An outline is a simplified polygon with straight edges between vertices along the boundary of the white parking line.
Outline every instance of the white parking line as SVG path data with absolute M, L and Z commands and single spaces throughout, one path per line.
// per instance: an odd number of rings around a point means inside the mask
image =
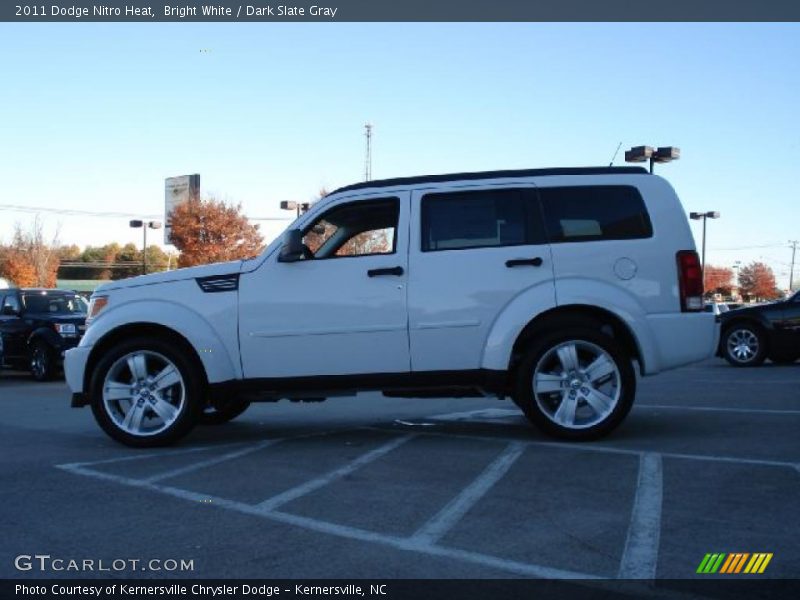
M 473 422 L 478 423 L 509 423 L 524 422 L 524 417 L 518 409 L 505 409 L 491 408 L 429 416 L 425 419 L 436 421 Z M 787 415 L 800 415 L 800 410 L 792 409 L 776 409 L 694 406 L 637 403 L 632 407 L 636 410 L 644 409 L 686 411 L 711 412 L 742 414 Z
M 142 480 L 151 483 L 175 477 L 186 474 L 233 459 L 239 458 L 266 448 L 282 441 L 282 437 L 277 439 L 269 440 L 232 452 L 216 456 L 212 458 L 157 474 Z
M 641 454 L 636 493 L 625 547 L 620 565 L 618 577 L 624 579 L 655 579 L 659 548 L 663 493 L 663 473 L 661 455 L 649 452 Z
M 330 483 L 347 475 L 385 455 L 413 438 L 414 433 L 396 438 L 385 444 L 363 455 L 349 463 L 324 475 L 306 482 L 294 488 L 267 499 L 257 505 L 260 510 L 267 511 L 274 510 L 280 506 L 310 493 Z
M 682 410 L 689 411 L 722 412 L 749 414 L 784 415 L 800 415 L 800 410 L 786 409 L 787 410 L 773 409 L 763 409 L 745 408 L 723 407 L 693 406 L 663 405 L 644 404 L 634 405 L 638 408 L 648 408 L 662 410 Z
M 265 510 L 260 507 L 192 491 L 99 471 L 73 464 L 56 466 L 61 469 L 74 474 L 159 493 L 211 507 L 217 507 L 262 518 L 312 531 L 360 541 L 378 544 L 404 551 L 452 559 L 527 577 L 567 579 L 606 579 L 603 576 L 553 568 L 545 566 L 518 562 L 473 552 L 423 543 L 416 540 L 346 526 L 274 510 Z
M 91 466 L 111 464 L 121 462 L 165 458 L 187 454 L 224 449 L 243 445 L 248 442 L 232 442 L 227 444 L 206 445 L 187 448 L 154 450 L 143 450 L 138 454 L 99 460 L 61 464 L 56 466 L 60 468 L 65 468 Z M 299 439 L 331 435 L 340 433 L 364 430 L 366 428 L 346 429 L 342 428 L 308 433 L 262 441 L 253 445 L 246 446 L 243 450 L 223 455 L 232 458 L 238 457 L 240 452 L 244 455 L 256 450 L 261 443 L 267 446 L 280 441 Z M 157 481 L 171 475 L 164 474 L 164 476 L 156 475 Z M 213 464 L 223 461 L 216 458 L 210 460 Z M 201 461 L 198 465 L 202 467 L 208 461 Z M 190 465 L 184 468 L 190 468 Z
M 591 452 L 639 456 L 644 450 L 618 447 L 596 443 L 586 444 L 529 440 L 516 440 L 525 445 L 530 446 L 571 450 L 582 452 Z M 662 457 L 692 460 L 763 466 L 796 468 L 796 462 L 779 461 L 764 459 L 755 459 L 735 457 L 666 452 L 658 452 Z M 510 439 L 497 436 L 486 436 L 426 430 L 420 431 L 419 435 L 461 439 L 507 443 Z M 369 429 L 380 431 L 390 431 L 390 429 L 381 427 L 373 427 Z
M 492 408 L 488 409 L 483 409 L 443 414 L 427 417 L 427 419 L 442 421 L 460 421 L 483 422 L 489 422 L 504 421 L 511 417 L 518 419 L 523 419 L 524 417 L 519 409 L 511 409 Z
M 149 451 L 144 450 L 137 454 L 100 460 L 70 463 L 60 465 L 56 465 L 61 468 L 102 465 L 115 463 L 150 459 L 168 457 L 233 447 L 241 445 L 246 442 L 235 442 L 224 444 L 199 446 L 188 448 Z
M 414 542 L 430 545 L 434 544 L 459 522 L 467 513 L 505 474 L 524 451 L 526 446 L 513 441 L 480 475 L 414 534 L 410 539 Z

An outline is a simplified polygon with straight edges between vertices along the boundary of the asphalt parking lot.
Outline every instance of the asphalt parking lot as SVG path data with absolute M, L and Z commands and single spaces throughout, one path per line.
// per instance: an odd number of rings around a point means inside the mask
M 367 394 L 315 404 L 260 404 L 226 426 L 198 428 L 178 447 L 140 452 L 111 442 L 94 423 L 89 409 L 70 409 L 65 383 L 37 384 L 20 374 L 0 373 L 0 484 L 3 500 L 0 510 L 0 577 L 110 577 L 445 578 L 563 577 L 690 578 L 706 553 L 773 553 L 765 573 L 747 577 L 800 578 L 797 501 L 800 496 L 800 364 L 735 370 L 717 359 L 640 381 L 637 403 L 625 424 L 611 438 L 588 444 L 557 443 L 532 430 L 511 403 L 485 399 L 403 400 Z M 125 569 L 108 573 L 81 573 L 15 569 L 15 556 L 36 554 L 78 560 L 153 559 L 192 560 L 191 572 Z

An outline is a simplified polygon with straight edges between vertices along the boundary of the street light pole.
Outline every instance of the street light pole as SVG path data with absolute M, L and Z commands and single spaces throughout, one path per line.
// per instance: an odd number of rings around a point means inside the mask
M 146 275 L 147 273 L 147 231 L 148 227 L 142 227 L 143 231 L 143 274 Z
M 148 270 L 147 261 L 147 229 L 160 229 L 163 224 L 159 221 L 150 221 L 146 222 L 142 220 L 131 220 L 128 225 L 132 228 L 143 228 L 143 249 L 142 253 L 143 263 L 143 274 L 146 275 Z
M 705 267 L 706 245 L 706 222 L 708 218 L 716 219 L 720 217 L 720 213 L 716 211 L 710 211 L 706 212 L 690 212 L 690 218 L 694 220 L 703 220 L 702 241 L 701 270 L 703 277 L 703 283 L 705 287 Z

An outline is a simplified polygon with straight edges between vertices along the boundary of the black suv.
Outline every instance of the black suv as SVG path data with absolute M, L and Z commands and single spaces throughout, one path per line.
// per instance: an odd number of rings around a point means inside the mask
M 721 336 L 718 354 L 735 366 L 753 366 L 761 364 L 767 358 L 776 363 L 785 364 L 791 363 L 800 358 L 800 291 L 786 300 L 740 308 L 723 313 L 718 317 L 721 325 Z
M 77 345 L 85 330 L 86 302 L 75 292 L 51 289 L 13 289 L 0 289 L 0 331 L 4 356 L 0 361 L 0 366 L 30 371 L 35 379 L 43 381 L 53 378 L 60 368 L 64 351 Z

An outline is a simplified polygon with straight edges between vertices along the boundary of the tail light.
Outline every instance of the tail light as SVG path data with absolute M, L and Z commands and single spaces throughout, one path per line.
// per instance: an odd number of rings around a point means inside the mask
M 699 258 L 697 252 L 692 250 L 682 250 L 677 252 L 676 258 L 677 260 L 679 291 L 681 307 L 682 312 L 694 312 L 703 310 L 703 281 L 702 270 Z

